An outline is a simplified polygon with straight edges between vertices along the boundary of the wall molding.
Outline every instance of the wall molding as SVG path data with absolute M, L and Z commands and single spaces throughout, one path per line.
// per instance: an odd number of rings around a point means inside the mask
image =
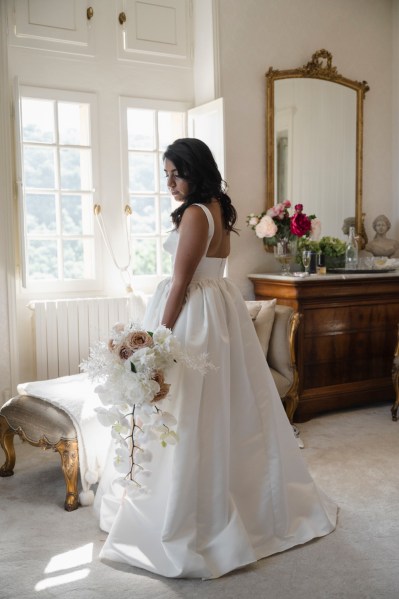
M 2 390 L 3 397 L 0 397 L 0 402 L 8 398 L 3 396 L 9 391 L 10 396 L 16 392 L 17 379 L 19 354 L 17 344 L 16 301 L 15 276 L 14 237 L 15 226 L 13 214 L 13 164 L 12 160 L 13 150 L 11 123 L 11 104 L 10 85 L 8 73 L 7 20 L 7 4 L 0 2 L 0 137 L 3 141 L 0 145 L 0 179 L 2 183 L 2 200 L 3 216 L 0 220 L 0 235 L 4 241 L 5 253 L 5 275 L 7 283 L 5 296 L 6 306 L 6 314 L 8 315 L 9 369 L 10 374 L 9 381 Z

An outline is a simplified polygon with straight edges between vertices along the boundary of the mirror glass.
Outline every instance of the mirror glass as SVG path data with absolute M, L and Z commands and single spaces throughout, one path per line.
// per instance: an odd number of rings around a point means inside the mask
M 269 70 L 267 74 L 267 150 L 268 154 L 267 207 L 287 199 L 293 204 L 302 203 L 306 214 L 314 214 L 321 220 L 323 236 L 343 237 L 342 225 L 348 217 L 355 218 L 356 231 L 362 235 L 364 230 L 362 216 L 362 180 L 363 99 L 368 87 L 365 82 L 360 83 L 342 77 L 332 65 L 332 56 L 324 49 L 313 54 L 311 62 L 301 68 L 284 71 Z

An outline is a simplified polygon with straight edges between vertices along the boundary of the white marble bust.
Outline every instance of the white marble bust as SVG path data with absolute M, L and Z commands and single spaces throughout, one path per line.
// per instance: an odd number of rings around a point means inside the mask
M 384 256 L 390 258 L 395 257 L 399 257 L 399 241 L 391 238 L 387 238 L 387 233 L 391 226 L 389 219 L 384 215 L 379 215 L 374 220 L 372 224 L 375 234 L 374 238 L 367 244 L 365 249 L 370 252 L 375 256 Z

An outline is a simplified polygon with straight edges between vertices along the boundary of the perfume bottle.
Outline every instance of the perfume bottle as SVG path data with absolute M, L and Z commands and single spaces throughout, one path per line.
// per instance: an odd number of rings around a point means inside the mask
M 349 230 L 349 237 L 348 242 L 346 246 L 345 261 L 345 268 L 353 270 L 358 268 L 358 246 L 357 241 L 355 235 L 355 227 L 351 226 Z
M 321 251 L 317 255 L 317 263 L 316 270 L 317 274 L 321 275 L 325 275 L 327 271 L 326 267 L 326 263 L 325 256 Z

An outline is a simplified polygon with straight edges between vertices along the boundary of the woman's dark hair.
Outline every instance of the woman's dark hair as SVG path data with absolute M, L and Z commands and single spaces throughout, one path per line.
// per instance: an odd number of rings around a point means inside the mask
M 183 214 L 187 207 L 194 203 L 209 204 L 213 198 L 217 199 L 221 205 L 223 221 L 225 229 L 236 232 L 234 225 L 237 218 L 237 214 L 229 196 L 225 192 L 226 184 L 223 180 L 211 151 L 207 145 L 199 139 L 191 138 L 184 138 L 176 140 L 166 148 L 163 158 L 171 161 L 175 166 L 180 177 L 186 179 L 189 183 L 189 191 L 183 203 L 171 213 L 172 223 L 178 228 Z

